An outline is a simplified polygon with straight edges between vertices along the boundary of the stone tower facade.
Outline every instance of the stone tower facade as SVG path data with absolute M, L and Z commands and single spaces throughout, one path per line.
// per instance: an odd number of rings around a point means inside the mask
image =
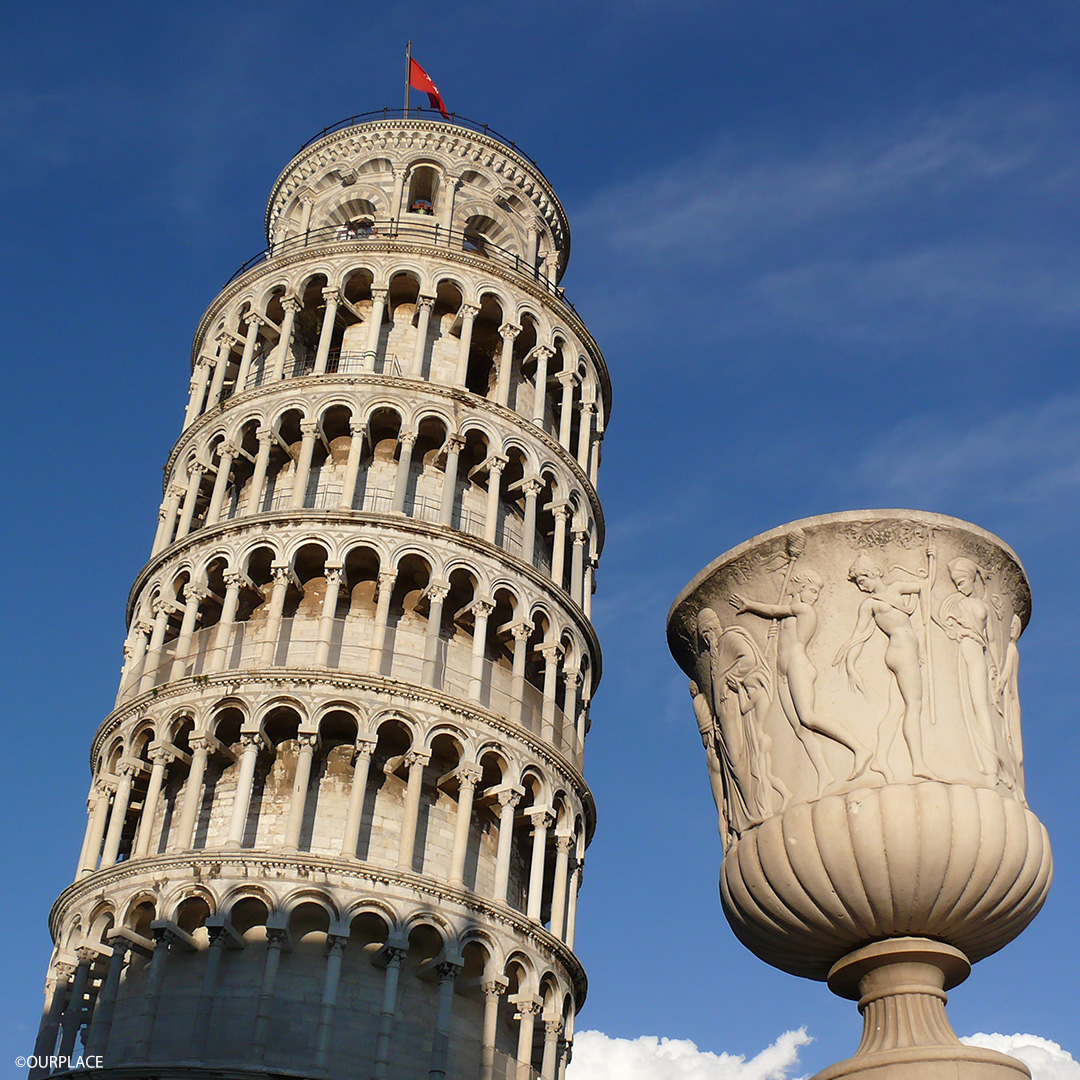
M 192 387 L 182 431 L 169 457 L 154 550 L 131 590 L 124 670 L 115 707 L 93 738 L 87 828 L 76 877 L 51 910 L 54 942 L 37 1057 L 99 1055 L 125 1077 L 284 1074 L 307 1077 L 561 1078 L 587 981 L 573 950 L 577 891 L 596 812 L 581 770 L 589 707 L 601 670 L 589 609 L 604 525 L 595 485 L 611 394 L 603 356 L 558 286 L 571 247 L 565 212 L 537 164 L 485 128 L 383 116 L 351 119 L 305 145 L 274 184 L 266 215 L 269 250 L 240 270 L 211 304 L 194 335 Z

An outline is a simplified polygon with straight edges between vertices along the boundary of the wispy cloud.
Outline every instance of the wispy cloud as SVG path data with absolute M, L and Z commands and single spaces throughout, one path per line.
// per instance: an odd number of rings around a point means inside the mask
M 783 1033 L 775 1042 L 748 1060 L 745 1056 L 701 1051 L 692 1041 L 646 1036 L 631 1040 L 610 1037 L 598 1031 L 581 1032 L 575 1036 L 573 1059 L 567 1071 L 568 1080 L 787 1080 L 798 1063 L 798 1049 L 812 1041 L 803 1028 Z
M 706 296 L 717 323 L 729 332 L 783 323 L 816 338 L 906 343 L 940 333 L 942 319 L 1002 319 L 1017 315 L 1051 325 L 1080 323 L 1080 264 L 1072 237 L 1046 232 L 1046 203 L 1061 202 L 1063 222 L 1072 222 L 1071 191 L 1080 172 L 1080 113 L 1031 88 L 1021 88 L 904 116 L 872 129 L 836 133 L 809 146 L 789 137 L 772 146 L 727 138 L 694 149 L 677 162 L 643 172 L 602 191 L 575 223 L 606 247 L 612 268 L 626 278 L 623 304 L 639 304 L 636 286 L 672 297 Z M 609 278 L 606 283 L 608 303 L 619 303 Z
M 982 423 L 953 424 L 947 414 L 917 416 L 902 422 L 872 446 L 857 467 L 858 476 L 868 489 L 893 496 L 897 503 L 958 500 L 975 509 L 990 507 L 1046 508 L 1080 488 L 1080 395 L 1057 397 L 989 417 Z

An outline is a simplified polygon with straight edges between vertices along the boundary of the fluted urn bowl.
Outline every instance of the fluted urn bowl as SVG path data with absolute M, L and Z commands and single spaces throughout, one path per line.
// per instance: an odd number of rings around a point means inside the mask
M 737 937 L 762 960 L 793 974 L 824 980 L 841 958 L 884 939 L 923 938 L 956 948 L 973 963 L 1012 940 L 1038 912 L 1049 886 L 1052 866 L 1048 836 L 1026 803 L 1017 693 L 1018 639 L 1030 615 L 1030 590 L 1018 559 L 1004 543 L 975 525 L 915 510 L 852 511 L 808 519 L 767 532 L 722 555 L 683 589 L 668 618 L 669 646 L 687 675 L 726 850 L 720 879 L 723 909 Z

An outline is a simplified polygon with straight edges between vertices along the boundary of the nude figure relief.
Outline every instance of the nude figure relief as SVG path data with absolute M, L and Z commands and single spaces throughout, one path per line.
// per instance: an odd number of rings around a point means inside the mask
M 926 762 L 923 746 L 924 686 L 924 658 L 919 636 L 912 618 L 918 610 L 922 614 L 924 639 L 929 619 L 929 590 L 932 574 L 934 552 L 932 544 L 928 549 L 928 565 L 926 571 L 914 571 L 901 567 L 891 567 L 888 572 L 866 552 L 859 552 L 849 570 L 848 579 L 864 594 L 851 637 L 840 647 L 833 661 L 834 667 L 843 665 L 852 691 L 865 695 L 866 689 L 858 664 L 864 646 L 879 631 L 887 640 L 884 660 L 902 699 L 902 712 L 899 725 L 885 717 L 879 726 L 879 736 L 875 756 L 875 767 L 891 782 L 898 782 L 889 765 L 889 755 L 898 733 L 902 731 L 914 776 L 934 780 L 939 779 Z
M 769 603 L 744 597 L 738 593 L 732 593 L 729 601 L 738 613 L 746 612 L 779 624 L 776 639 L 776 669 L 779 697 L 785 716 L 808 756 L 817 774 L 819 797 L 837 782 L 826 761 L 816 736 L 821 736 L 845 747 L 853 756 L 853 765 L 846 778 L 850 783 L 872 766 L 871 750 L 842 724 L 819 714 L 816 703 L 817 670 L 810 659 L 807 649 L 817 629 L 818 621 L 816 606 L 824 587 L 824 579 L 816 570 L 806 567 L 787 574 L 779 602 Z

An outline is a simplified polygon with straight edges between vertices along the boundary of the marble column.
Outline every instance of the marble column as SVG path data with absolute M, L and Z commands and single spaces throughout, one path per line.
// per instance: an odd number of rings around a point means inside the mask
M 439 977 L 438 1001 L 433 1038 L 428 1080 L 445 1080 L 447 1073 L 447 1061 L 451 1027 L 454 986 L 457 976 L 461 970 L 461 965 L 447 961 L 437 965 L 435 969 Z
M 409 371 L 404 373 L 407 377 L 418 378 L 422 377 L 424 355 L 426 348 L 431 315 L 435 302 L 435 297 L 420 295 L 417 301 L 418 322 L 412 358 Z
M 493 601 L 481 598 L 474 601 L 470 607 L 474 616 L 469 693 L 469 701 L 481 702 L 485 678 L 484 666 L 485 664 L 488 621 L 495 608 Z
M 573 539 L 570 584 L 571 599 L 581 607 L 583 606 L 583 592 L 585 553 L 585 549 L 588 542 L 588 534 L 586 530 L 576 529 L 572 533 Z
M 446 440 L 446 458 L 440 505 L 439 523 L 446 526 L 452 526 L 458 468 L 461 450 L 465 447 L 465 440 L 458 435 L 449 435 Z
M 368 777 L 372 755 L 376 745 L 374 740 L 360 739 L 357 743 L 353 774 L 342 845 L 342 856 L 356 858 Z
M 186 675 L 187 659 L 191 649 L 195 627 L 200 615 L 200 604 L 208 595 L 206 590 L 189 583 L 184 586 L 183 594 L 185 603 L 181 624 L 175 644 L 169 675 L 170 682 L 182 678 Z
M 155 945 L 146 980 L 142 988 L 139 1001 L 140 1010 L 136 1024 L 136 1032 L 132 1047 L 131 1060 L 137 1062 L 149 1061 L 160 996 L 170 950 L 176 939 L 172 931 L 165 927 L 153 926 Z
M 263 741 L 262 733 L 242 732 L 240 738 L 242 748 L 228 837 L 225 846 L 231 848 L 241 848 L 246 828 L 258 752 Z
M 543 488 L 543 482 L 536 478 L 530 478 L 523 483 L 523 491 L 526 502 L 524 517 L 522 539 L 522 559 L 530 565 L 534 565 L 536 532 L 537 499 Z
M 328 366 L 328 358 L 332 340 L 338 308 L 341 298 L 340 290 L 333 288 L 323 288 L 322 293 L 325 304 L 325 309 L 314 363 L 313 374 L 317 376 L 325 374 Z
M 75 949 L 78 963 L 71 985 L 70 997 L 63 1015 L 58 1056 L 64 1058 L 72 1058 L 79 1029 L 85 1018 L 85 997 L 91 968 L 97 956 L 96 950 L 86 945 Z
M 541 733 L 543 738 L 549 742 L 553 742 L 556 707 L 556 690 L 557 668 L 563 654 L 563 648 L 557 644 L 550 644 L 543 647 L 541 651 L 545 662 L 543 682 L 543 695 Z
M 101 864 L 103 869 L 116 863 L 126 819 L 136 766 L 129 762 L 122 762 L 118 770 L 119 778 L 103 849 Z
M 243 351 L 238 371 L 235 392 L 240 393 L 245 390 L 253 359 L 255 347 L 258 339 L 259 325 L 259 320 L 253 313 L 249 313 L 245 316 L 247 323 L 247 328 Z
M 290 509 L 299 509 L 304 507 L 306 501 L 307 489 L 310 477 L 311 464 L 319 427 L 316 421 L 307 420 L 300 423 L 300 428 L 302 435 L 301 445 L 294 472 L 293 483 L 290 501 Z
M 176 484 L 170 484 L 167 490 L 165 499 L 159 511 L 159 522 L 152 548 L 152 555 L 155 555 L 171 543 L 181 500 L 184 496 L 186 488 Z
M 363 371 L 374 371 L 376 363 L 380 339 L 382 322 L 389 290 L 385 288 L 371 288 L 372 303 L 371 320 L 366 345 L 367 356 L 364 358 Z
M 423 685 L 437 688 L 435 678 L 438 659 L 438 647 L 441 635 L 441 626 L 444 602 L 449 592 L 449 584 L 433 582 L 426 588 L 429 604 L 421 680 Z
M 315 1068 L 322 1071 L 326 1068 L 341 973 L 343 951 L 348 943 L 348 936 L 339 934 L 329 934 L 327 938 L 327 954 L 318 1024 L 315 1039 Z
M 325 569 L 326 590 L 324 595 L 314 661 L 315 667 L 327 667 L 332 639 L 336 612 L 342 580 L 343 571 L 341 567 L 328 564 Z
M 412 871 L 413 864 L 424 768 L 430 758 L 430 751 L 411 751 L 404 756 L 408 766 L 408 778 L 402 818 L 397 864 L 400 869 Z
M 267 616 L 263 630 L 265 635 L 261 648 L 260 662 L 263 667 L 271 667 L 275 664 L 284 607 L 290 576 L 289 567 L 278 564 L 272 565 L 273 583 Z
M 404 507 L 407 491 L 413 448 L 417 437 L 415 433 L 406 432 L 399 435 L 400 449 L 390 512 L 400 514 L 404 513 Z
M 188 739 L 192 754 L 190 767 L 184 790 L 184 794 L 177 831 L 177 848 L 182 851 L 192 850 L 199 809 L 202 802 L 204 777 L 209 753 L 209 738 L 205 735 L 191 735 Z
M 544 1032 L 544 1041 L 542 1063 L 540 1072 L 541 1080 L 556 1080 L 556 1072 L 559 1042 L 563 1031 L 563 1023 L 560 1017 L 543 1020 Z
M 498 329 L 502 342 L 497 379 L 496 394 L 496 402 L 504 407 L 508 405 L 512 377 L 513 357 L 513 344 L 517 337 L 521 333 L 522 327 L 507 321 Z
M 449 883 L 460 888 L 464 886 L 464 870 L 472 819 L 472 811 L 476 784 L 480 782 L 482 774 L 478 766 L 467 764 L 459 768 L 459 789 L 454 838 L 448 878 Z
M 204 526 L 209 527 L 217 523 L 220 519 L 233 463 L 235 459 L 239 454 L 239 447 L 230 442 L 223 442 L 219 449 L 219 459 L 209 506 Z
M 566 451 L 572 453 L 572 448 L 570 444 L 573 409 L 573 400 L 577 377 L 573 371 L 563 371 L 557 377 L 562 386 L 559 431 L 558 440 Z
M 223 333 L 218 338 L 218 354 L 214 364 L 214 372 L 205 407 L 208 410 L 216 405 L 221 401 L 224 383 L 232 351 L 232 337 L 227 333 Z
M 288 943 L 288 934 L 284 928 L 272 928 L 268 927 L 266 953 L 262 977 L 260 986 L 251 1045 L 247 1060 L 253 1065 L 262 1064 L 270 1029 L 270 1023 L 275 994 L 275 989 L 282 951 Z
M 380 674 L 382 668 L 386 634 L 391 601 L 396 578 L 396 571 L 380 572 L 378 579 L 378 595 L 368 668 L 369 673 Z
M 268 428 L 259 428 L 256 432 L 256 437 L 259 444 L 253 474 L 250 480 L 245 511 L 249 516 L 260 512 L 272 444 L 274 440 L 274 432 Z
M 498 793 L 498 801 L 500 809 L 500 820 L 497 846 L 495 879 L 493 899 L 507 904 L 507 899 L 514 824 L 516 808 L 522 797 L 522 793 L 512 789 L 506 789 Z
M 318 742 L 318 734 L 314 732 L 300 732 L 297 737 L 298 751 L 288 816 L 282 845 L 285 851 L 294 851 L 298 849 L 308 795 L 314 751 Z
M 561 940 L 565 940 L 568 878 L 570 855 L 574 845 L 574 836 L 561 833 L 555 836 L 556 858 L 549 929 L 553 935 Z
M 528 642 L 533 632 L 531 624 L 524 622 L 517 622 L 510 628 L 514 640 L 512 664 L 512 718 L 520 727 L 528 727 L 526 720 L 527 705 L 525 697 L 526 691 L 526 667 L 528 655 Z
M 55 973 L 49 981 L 48 994 L 48 1004 L 43 1013 L 34 1047 L 34 1057 L 40 1063 L 55 1055 L 57 1037 L 66 1001 L 72 988 L 72 976 L 76 969 L 74 965 L 58 961 L 53 968 Z M 37 1064 L 29 1073 L 28 1080 L 41 1080 L 48 1075 L 51 1070 L 48 1065 Z
M 366 429 L 362 423 L 352 419 L 350 423 L 350 432 L 351 438 L 348 456 L 346 464 L 341 497 L 339 503 L 339 509 L 352 510 L 358 478 L 359 468 L 362 455 L 364 438 Z
M 139 687 L 139 694 L 148 692 L 153 686 L 156 680 L 162 647 L 167 629 L 171 610 L 176 605 L 159 597 L 154 603 L 154 623 L 144 661 Z
M 284 316 L 280 330 L 279 340 L 273 354 L 274 365 L 270 381 L 277 382 L 286 376 L 286 365 L 290 356 L 290 350 L 295 318 L 301 307 L 299 299 L 294 296 L 288 296 L 283 298 L 281 302 L 284 312 Z
M 547 346 L 539 346 L 536 351 L 537 362 L 534 380 L 534 395 L 532 417 L 533 422 L 543 427 L 546 417 L 548 364 L 550 359 L 554 354 L 554 350 Z
M 582 402 L 580 409 L 580 415 L 577 454 L 577 460 L 582 469 L 587 472 L 589 465 L 589 460 L 592 430 L 593 418 L 596 412 L 596 405 L 592 402 Z
M 207 386 L 213 361 L 210 357 L 201 354 L 196 362 L 192 378 L 189 386 L 190 394 L 183 424 L 185 429 L 202 411 Z
M 113 795 L 106 782 L 100 779 L 95 781 L 92 790 L 93 794 L 89 802 L 92 808 L 88 818 L 87 830 L 77 872 L 77 877 L 84 876 L 96 870 L 101 852 L 110 805 Z
M 149 854 L 154 824 L 157 816 L 157 809 L 168 763 L 174 759 L 172 753 L 162 746 L 152 746 L 148 753 L 152 766 L 146 794 L 143 801 L 143 806 L 132 858 L 144 858 Z
M 546 854 L 546 845 L 547 833 L 554 823 L 554 817 L 545 810 L 529 812 L 533 824 L 531 858 L 526 913 L 528 918 L 539 922 L 541 917 Z
M 201 485 L 202 477 L 207 467 L 202 463 L 197 461 L 192 463 L 189 473 L 188 481 L 180 510 L 180 518 L 175 537 L 177 541 L 187 536 L 190 531 Z
M 584 862 L 583 858 L 578 857 L 571 860 L 570 881 L 568 890 L 566 931 L 563 939 L 567 947 L 573 951 L 575 938 L 577 901 L 582 877 Z
M 503 470 L 508 463 L 508 458 L 493 454 L 490 460 L 484 523 L 484 539 L 490 543 L 494 544 L 497 537 L 501 479 Z
M 532 1080 L 532 1049 L 535 1020 L 541 1009 L 541 1004 L 536 1001 L 525 1000 L 518 1003 L 518 1013 L 519 1025 L 517 1051 L 517 1080 Z
M 401 962 L 407 953 L 407 947 L 384 946 L 382 952 L 385 959 L 383 999 L 377 1035 L 373 1076 L 374 1080 L 385 1080 L 389 1066 L 393 1025 L 397 1009 L 397 993 Z
M 507 981 L 500 979 L 486 979 L 481 985 L 484 996 L 484 1010 L 481 1043 L 482 1043 L 480 1080 L 495 1080 L 495 1059 L 500 999 L 507 991 Z
M 566 538 L 566 527 L 568 512 L 568 505 L 564 502 L 551 506 L 554 519 L 554 530 L 551 575 L 552 582 L 559 588 L 563 588 Z
M 462 324 L 460 334 L 460 340 L 454 382 L 458 387 L 465 387 L 467 380 L 468 364 L 472 335 L 476 316 L 479 314 L 479 307 L 470 303 L 463 303 L 459 310 L 462 316 Z
M 251 584 L 245 574 L 235 570 L 229 570 L 224 575 L 226 591 L 219 620 L 215 632 L 211 655 L 208 665 L 208 673 L 215 673 L 225 670 L 228 665 L 228 655 L 233 633 L 239 603 L 240 591 L 243 584 Z

